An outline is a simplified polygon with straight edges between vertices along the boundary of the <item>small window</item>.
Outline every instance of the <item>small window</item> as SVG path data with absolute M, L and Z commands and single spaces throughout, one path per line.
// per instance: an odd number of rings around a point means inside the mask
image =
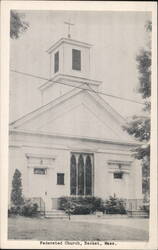
M 79 70 L 80 72 L 81 68 L 81 51 L 80 50 L 72 49 L 72 69 L 75 70 Z
M 57 173 L 57 184 L 60 185 L 64 185 L 64 173 Z
M 121 172 L 115 172 L 114 175 L 114 179 L 122 179 L 123 175 L 123 173 Z
M 34 168 L 34 174 L 46 175 L 44 174 L 46 174 L 46 169 L 44 168 Z
M 54 56 L 54 73 L 58 72 L 59 70 L 59 51 L 55 53 Z

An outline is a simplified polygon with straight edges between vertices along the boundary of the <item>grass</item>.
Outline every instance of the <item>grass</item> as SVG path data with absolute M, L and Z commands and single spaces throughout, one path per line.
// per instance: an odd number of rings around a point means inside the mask
M 65 219 L 57 219 L 35 218 L 31 218 L 16 216 L 18 217 L 12 217 L 8 219 L 8 239 L 13 239 L 20 240 L 24 239 L 29 240 L 82 240 L 80 241 L 89 240 L 107 240 L 128 241 L 143 241 L 148 240 L 148 232 L 146 231 L 118 225 L 109 225 L 95 223 L 81 222 Z

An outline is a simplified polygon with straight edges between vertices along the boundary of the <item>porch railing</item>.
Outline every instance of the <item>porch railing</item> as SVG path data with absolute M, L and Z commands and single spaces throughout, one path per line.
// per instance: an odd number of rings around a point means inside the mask
M 140 208 L 144 205 L 143 200 L 144 199 L 126 199 L 124 202 L 125 207 L 127 211 L 137 211 L 142 209 Z

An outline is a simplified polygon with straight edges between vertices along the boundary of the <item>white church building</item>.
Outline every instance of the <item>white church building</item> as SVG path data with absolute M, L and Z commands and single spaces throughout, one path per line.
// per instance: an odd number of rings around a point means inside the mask
M 22 183 L 23 193 L 25 197 L 41 198 L 44 201 L 46 210 L 58 209 L 58 199 L 62 196 L 96 196 L 105 199 L 115 194 L 117 197 L 127 199 L 142 199 L 142 171 L 140 162 L 132 157 L 131 149 L 134 149 L 138 144 L 135 140 L 124 131 L 121 127 L 126 123 L 125 119 L 110 106 L 98 93 L 101 82 L 90 78 L 91 50 L 91 45 L 87 43 L 74 40 L 70 38 L 62 38 L 48 49 L 48 53 L 50 57 L 50 80 L 39 86 L 39 92 L 41 93 L 42 103 L 41 107 L 27 114 L 10 124 L 9 137 L 9 196 L 11 191 L 12 180 L 15 169 L 19 169 L 22 175 Z

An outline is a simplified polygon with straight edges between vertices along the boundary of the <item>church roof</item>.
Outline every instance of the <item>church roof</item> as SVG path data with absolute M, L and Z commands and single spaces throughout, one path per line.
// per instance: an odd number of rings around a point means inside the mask
M 57 98 L 42 106 L 30 112 L 14 121 L 10 123 L 10 126 L 14 126 L 15 127 L 21 124 L 22 123 L 26 121 L 24 120 L 30 119 L 34 116 L 41 113 L 54 106 L 61 103 L 62 102 L 68 99 L 72 96 L 84 91 L 88 91 L 87 90 L 83 90 L 74 88 L 72 90 Z M 91 95 L 97 99 L 97 102 L 101 103 L 102 106 L 107 110 L 115 117 L 116 117 L 120 124 L 124 124 L 126 120 L 105 101 L 100 95 L 94 92 L 87 92 Z
M 85 90 L 78 89 L 74 88 L 72 90 L 50 102 L 31 112 L 18 119 L 10 124 L 10 131 L 18 131 L 38 134 L 55 135 L 63 137 L 64 136 L 85 139 L 85 138 L 97 141 L 97 140 L 104 141 L 112 143 L 120 143 L 134 145 L 138 145 L 134 138 L 130 137 L 124 130 L 123 132 L 122 127 L 125 123 L 125 119 L 119 114 L 102 98 L 96 93 Z M 74 122 L 75 122 L 71 131 L 69 124 Z M 80 102 L 78 98 L 83 96 L 84 101 Z M 96 110 L 93 109 L 97 106 Z M 67 105 L 69 102 L 69 108 Z M 73 103 L 70 102 L 73 100 Z M 66 124 L 68 125 L 66 128 Z
M 72 39 L 68 38 L 62 38 L 59 40 L 50 47 L 47 51 L 49 53 L 51 53 L 58 47 L 62 44 L 65 43 L 73 45 L 76 45 L 82 47 L 91 48 L 92 46 L 91 44 L 87 43 Z

